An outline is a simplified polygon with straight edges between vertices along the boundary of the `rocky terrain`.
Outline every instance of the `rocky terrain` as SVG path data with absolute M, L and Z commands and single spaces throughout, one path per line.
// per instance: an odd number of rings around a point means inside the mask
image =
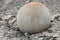
M 0 0 L 0 40 L 60 40 L 60 15 L 58 15 L 56 14 L 59 14 L 60 12 L 60 0 Z M 40 2 L 46 6 L 46 8 L 47 6 L 49 10 L 51 15 L 52 16 L 56 15 L 57 15 L 57 16 L 55 16 L 54 20 L 53 18 L 53 23 L 51 20 L 51 24 L 50 28 L 49 28 L 44 31 L 43 31 L 40 33 L 29 35 L 24 36 L 21 32 L 17 26 L 16 21 L 16 16 L 18 12 L 18 11 L 20 8 L 21 7 L 25 4 L 29 2 L 33 2 L 31 1 L 36 1 Z

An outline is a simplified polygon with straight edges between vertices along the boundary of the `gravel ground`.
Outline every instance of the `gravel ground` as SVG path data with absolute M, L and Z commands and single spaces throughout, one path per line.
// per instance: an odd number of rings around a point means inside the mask
M 25 36 L 21 34 L 21 33 L 18 27 L 17 26 L 15 20 L 16 22 L 16 16 L 18 12 L 18 11 L 20 8 L 21 7 L 28 2 L 34 1 L 38 1 L 47 6 L 50 12 L 51 16 L 55 15 L 60 13 L 60 0 L 0 0 L 0 40 L 60 40 L 60 15 L 58 15 L 56 16 L 51 24 L 50 28 L 46 29 L 48 30 L 43 31 L 40 33 L 29 35 L 25 35 Z

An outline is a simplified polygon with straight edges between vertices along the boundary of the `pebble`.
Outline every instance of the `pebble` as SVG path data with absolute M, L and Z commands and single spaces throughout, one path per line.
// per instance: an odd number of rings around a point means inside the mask
M 13 19 L 11 18 L 15 16 L 12 15 L 7 15 L 1 18 L 4 20 L 7 20 L 5 19 L 10 20 Z

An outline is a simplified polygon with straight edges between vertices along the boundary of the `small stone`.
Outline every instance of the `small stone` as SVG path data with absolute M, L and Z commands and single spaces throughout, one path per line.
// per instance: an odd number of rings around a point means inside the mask
M 1 18 L 4 20 L 8 19 L 7 20 L 13 19 L 11 18 L 15 16 L 12 15 L 8 15 Z
M 8 22 L 13 25 L 16 21 L 16 18 L 15 18 L 12 20 Z
M 60 21 L 60 14 L 57 14 L 52 16 L 52 20 L 56 20 Z
M 43 40 L 43 36 L 42 38 L 38 38 L 37 40 Z
M 50 27 L 47 31 L 47 32 L 52 33 L 53 31 Z
M 28 0 L 24 2 L 26 3 L 25 4 L 30 2 L 32 1 Z
M 34 37 L 37 39 L 38 39 L 38 36 Z
M 55 38 L 59 37 L 59 34 L 55 33 L 57 34 L 53 34 L 53 37 L 57 37 Z

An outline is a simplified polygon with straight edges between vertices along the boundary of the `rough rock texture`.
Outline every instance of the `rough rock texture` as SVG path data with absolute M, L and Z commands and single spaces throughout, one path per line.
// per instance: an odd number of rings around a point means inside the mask
M 56 14 L 59 14 L 60 12 L 60 0 L 0 0 L 0 40 L 60 40 L 60 16 L 55 17 L 55 18 L 51 24 L 51 27 L 48 29 L 40 33 L 29 35 L 25 35 L 27 36 L 22 35 L 19 29 L 19 27 L 18 29 L 15 21 L 16 21 L 16 16 L 18 12 L 18 11 L 20 8 L 22 6 L 27 3 L 31 1 L 38 1 L 42 3 L 48 7 L 50 12 L 52 16 Z M 5 17 L 5 18 L 4 19 L 4 17 Z M 28 36 L 29 36 L 29 37 L 28 38 Z

